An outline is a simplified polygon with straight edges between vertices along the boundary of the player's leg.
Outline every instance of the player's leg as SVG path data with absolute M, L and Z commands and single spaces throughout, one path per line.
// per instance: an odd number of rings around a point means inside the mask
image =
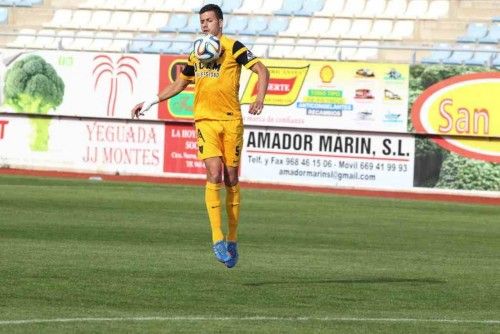
M 198 136 L 198 157 L 204 161 L 207 173 L 207 180 L 205 190 L 205 202 L 209 219 L 212 234 L 213 250 L 218 260 L 222 262 L 228 261 L 231 258 L 227 252 L 221 225 L 222 219 L 220 191 L 222 187 L 222 179 L 223 163 L 221 158 L 222 154 L 220 148 L 222 145 L 220 138 L 220 130 L 214 122 L 206 121 L 200 121 L 195 124 Z
M 224 146 L 223 157 L 225 163 L 224 168 L 224 181 L 226 189 L 226 210 L 228 218 L 228 226 L 227 245 L 228 251 L 231 255 L 231 261 L 226 262 L 226 266 L 230 268 L 235 266 L 238 260 L 237 242 L 238 238 L 237 234 L 239 221 L 241 197 L 238 174 L 241 155 L 241 151 L 243 144 L 243 125 L 241 121 L 231 121 L 225 123 L 225 128 L 223 142 Z

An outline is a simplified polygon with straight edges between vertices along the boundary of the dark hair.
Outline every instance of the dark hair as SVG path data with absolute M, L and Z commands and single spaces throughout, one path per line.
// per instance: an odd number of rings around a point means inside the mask
M 223 14 L 221 9 L 218 5 L 214 4 L 207 4 L 200 9 L 199 14 L 200 15 L 204 13 L 209 11 L 213 11 L 218 19 L 221 20 L 223 19 Z

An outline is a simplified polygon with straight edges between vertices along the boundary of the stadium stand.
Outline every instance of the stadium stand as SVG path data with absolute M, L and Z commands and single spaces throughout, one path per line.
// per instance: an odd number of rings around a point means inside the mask
M 494 0 L 481 0 L 481 7 L 477 1 L 465 0 L 280 0 L 273 1 L 253 0 L 77 0 L 0 0 L 0 4 L 7 7 L 0 8 L 0 22 L 5 22 L 2 26 L 0 40 L 5 47 L 86 50 L 117 52 L 149 52 L 170 53 L 189 52 L 188 44 L 199 34 L 198 9 L 206 3 L 218 3 L 226 14 L 224 32 L 235 38 L 246 41 L 259 56 L 325 59 L 376 60 L 395 61 L 419 61 L 437 63 L 493 64 L 498 60 L 498 44 L 500 37 L 500 15 L 493 16 L 498 7 Z M 28 22 L 21 18 L 29 14 L 33 19 Z

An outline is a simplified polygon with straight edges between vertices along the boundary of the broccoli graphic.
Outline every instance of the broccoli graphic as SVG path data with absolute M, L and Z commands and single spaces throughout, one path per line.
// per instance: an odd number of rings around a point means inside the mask
M 20 112 L 34 114 L 46 114 L 49 110 L 57 107 L 62 103 L 64 92 L 64 83 L 58 75 L 53 67 L 41 57 L 36 55 L 31 55 L 15 62 L 6 72 L 4 90 L 5 104 L 12 107 L 16 112 Z M 35 116 L 30 118 L 34 134 L 31 144 L 32 151 L 47 151 L 48 147 L 48 130 L 50 122 L 50 118 L 37 117 Z

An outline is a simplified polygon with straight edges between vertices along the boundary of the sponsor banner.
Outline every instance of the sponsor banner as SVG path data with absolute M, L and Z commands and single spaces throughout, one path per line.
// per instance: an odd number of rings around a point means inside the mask
M 437 83 L 426 89 L 416 100 L 412 109 L 412 119 L 416 132 L 443 135 L 434 139 L 440 146 L 464 156 L 494 162 L 500 162 L 500 109 L 498 109 L 498 97 L 500 93 L 500 72 L 487 72 L 485 73 L 474 73 L 455 76 Z M 489 137 L 489 140 L 484 140 L 483 137 Z
M 2 115 L 0 119 L 0 165 L 16 168 L 36 168 L 94 172 L 140 174 L 161 174 L 163 170 L 164 132 L 164 126 L 160 124 L 141 122 L 132 122 L 104 120 L 89 120 L 55 119 L 47 117 L 27 117 Z
M 165 149 L 164 172 L 170 173 L 193 174 L 197 175 L 200 174 L 205 175 L 206 171 L 203 162 L 197 158 L 198 147 L 197 149 L 197 136 L 196 131 L 193 125 L 165 125 Z
M 180 120 L 193 121 L 194 88 L 194 84 L 190 84 L 188 87 L 177 95 L 164 102 L 160 103 L 158 110 L 158 117 L 163 120 Z M 160 55 L 160 80 L 159 78 L 160 89 L 174 82 L 180 74 L 187 63 L 187 56 Z
M 159 59 L 157 55 L 75 52 L 15 50 L 8 49 L 0 51 L 0 73 L 2 86 L 0 90 L 0 111 L 9 112 L 23 112 L 37 114 L 62 115 L 107 118 L 129 118 L 132 107 L 158 91 L 159 83 Z M 157 106 L 155 106 L 143 117 L 147 119 L 157 119 Z
M 243 153 L 241 175 L 243 180 L 261 182 L 274 182 L 301 185 L 372 188 L 390 188 L 407 189 L 413 187 L 414 138 L 409 136 L 385 135 L 294 130 L 264 130 L 251 128 L 245 130 L 245 149 Z
M 270 72 L 270 79 L 263 113 L 257 116 L 248 114 L 244 110 L 249 106 L 243 106 L 245 125 L 261 125 L 279 127 L 298 127 L 305 128 L 407 132 L 408 83 L 409 73 L 408 65 L 398 64 L 375 64 L 371 63 L 292 60 L 278 60 L 262 59 Z M 249 71 L 243 71 L 240 92 L 242 104 L 250 104 L 256 99 L 258 75 Z

